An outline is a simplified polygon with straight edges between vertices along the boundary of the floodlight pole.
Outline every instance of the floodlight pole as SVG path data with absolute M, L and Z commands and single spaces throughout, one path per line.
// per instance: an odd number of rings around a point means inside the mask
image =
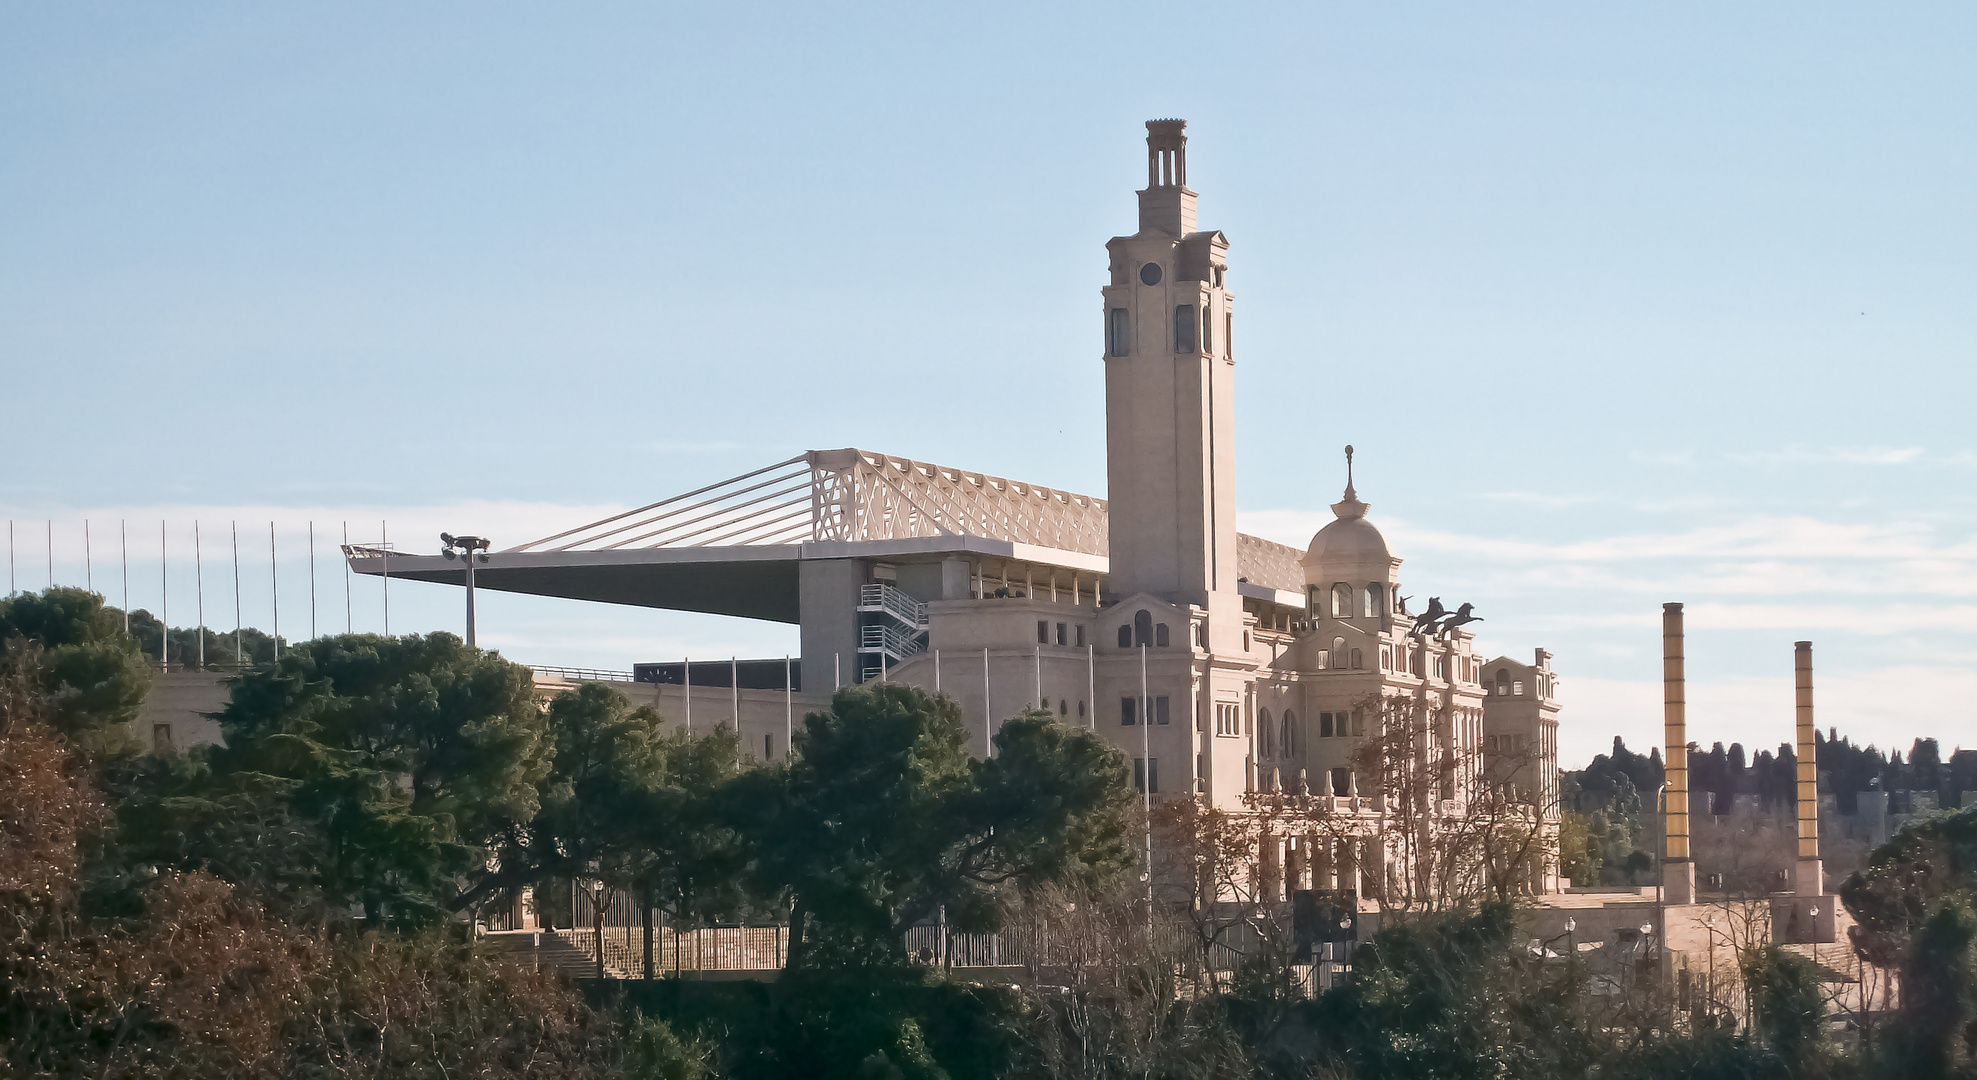
M 447 559 L 461 558 L 465 565 L 466 610 L 465 643 L 471 649 L 476 647 L 475 577 L 475 562 L 485 562 L 489 559 L 485 553 L 492 543 L 487 539 L 475 536 L 456 536 L 442 532 L 440 537 L 444 546 L 442 554 Z

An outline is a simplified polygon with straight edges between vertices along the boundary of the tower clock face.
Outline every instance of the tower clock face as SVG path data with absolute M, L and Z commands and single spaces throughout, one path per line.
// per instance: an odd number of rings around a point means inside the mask
M 1159 284 L 1162 278 L 1162 271 L 1159 264 L 1150 262 L 1142 266 L 1139 274 L 1141 281 L 1146 285 L 1151 286 Z

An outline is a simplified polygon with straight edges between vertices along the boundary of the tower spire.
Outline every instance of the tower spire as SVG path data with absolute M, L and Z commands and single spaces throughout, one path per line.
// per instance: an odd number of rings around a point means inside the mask
M 1371 506 L 1358 499 L 1353 482 L 1352 463 L 1354 448 L 1350 445 L 1346 445 L 1345 450 L 1347 469 L 1347 480 L 1342 500 L 1330 507 L 1340 520 L 1364 517 Z

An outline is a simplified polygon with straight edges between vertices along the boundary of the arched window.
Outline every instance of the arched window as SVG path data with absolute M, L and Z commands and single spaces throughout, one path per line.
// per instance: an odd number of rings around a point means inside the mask
M 1118 646 L 1121 648 L 1130 648 L 1132 645 L 1132 632 L 1129 626 L 1122 624 L 1118 630 Z
M 1331 655 L 1332 663 L 1335 668 L 1346 668 L 1349 657 L 1344 637 L 1335 637 L 1332 644 Z
M 1348 618 L 1352 616 L 1353 606 L 1353 597 L 1351 587 L 1344 583 L 1336 583 L 1332 588 L 1331 616 L 1341 618 Z
M 1295 725 L 1295 714 L 1290 710 L 1286 709 L 1282 714 L 1280 743 L 1284 757 L 1294 757 L 1298 752 Z
M 1154 644 L 1158 647 L 1167 647 L 1170 643 L 1170 637 L 1168 625 L 1164 623 L 1158 623 L 1155 628 L 1155 637 Z
M 1196 345 L 1196 330 L 1197 310 L 1193 304 L 1176 306 L 1174 314 L 1175 353 L 1193 353 L 1198 351 Z
M 1510 678 L 1507 669 L 1499 669 L 1495 676 L 1496 692 L 1497 696 L 1507 696 L 1510 691 Z
M 1373 582 L 1366 586 L 1363 595 L 1362 615 L 1366 617 L 1377 617 L 1384 614 L 1384 588 L 1379 582 Z
M 1259 709 L 1261 756 L 1265 758 L 1271 758 L 1276 757 L 1274 742 L 1274 733 L 1271 722 L 1271 718 L 1268 708 Z
M 1153 642 L 1153 628 L 1152 619 L 1149 611 L 1142 609 L 1135 614 L 1133 626 L 1133 646 L 1151 646 Z

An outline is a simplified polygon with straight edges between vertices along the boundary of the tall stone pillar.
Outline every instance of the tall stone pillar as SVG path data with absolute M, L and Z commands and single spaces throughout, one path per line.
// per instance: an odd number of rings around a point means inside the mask
M 1797 895 L 1803 897 L 1823 895 L 1823 867 L 1819 852 L 1817 776 L 1817 748 L 1813 701 L 1812 648 L 1810 641 L 1795 642 L 1795 673 L 1797 740 L 1797 827 L 1798 846 L 1795 881 Z
M 1695 872 L 1690 853 L 1686 723 L 1684 633 L 1682 604 L 1665 602 L 1663 619 L 1665 812 L 1663 817 L 1665 839 L 1662 868 L 1663 897 L 1666 904 L 1681 905 L 1695 903 Z

